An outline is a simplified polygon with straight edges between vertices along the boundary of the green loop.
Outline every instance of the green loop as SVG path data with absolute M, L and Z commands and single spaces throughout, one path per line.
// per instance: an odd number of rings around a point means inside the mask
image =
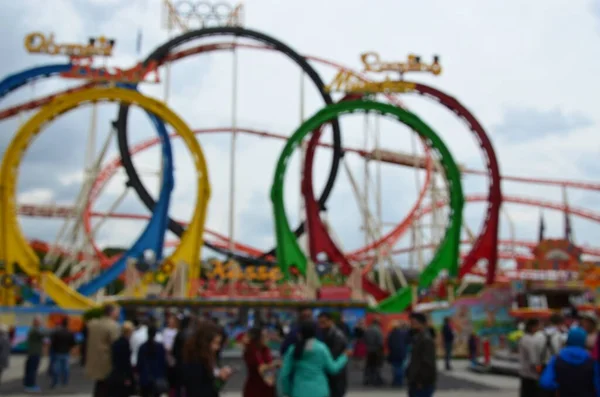
M 387 104 L 366 100 L 356 101 L 345 101 L 325 107 L 303 123 L 288 140 L 278 160 L 271 191 L 277 243 L 276 256 L 285 279 L 290 279 L 290 269 L 295 266 L 302 275 L 306 274 L 307 259 L 290 227 L 284 207 L 284 179 L 288 162 L 294 151 L 302 142 L 305 137 L 326 123 L 342 115 L 355 112 L 373 112 L 393 117 L 419 134 L 437 154 L 446 177 L 450 201 L 449 221 L 445 235 L 432 260 L 420 275 L 418 285 L 422 288 L 429 287 L 442 270 L 448 270 L 450 277 L 456 277 L 458 273 L 460 234 L 464 201 L 459 169 L 450 152 L 440 137 L 426 124 L 415 115 L 403 109 Z M 401 312 L 410 305 L 412 298 L 411 287 L 399 289 L 393 296 L 379 303 L 377 310 L 381 312 L 394 313 Z

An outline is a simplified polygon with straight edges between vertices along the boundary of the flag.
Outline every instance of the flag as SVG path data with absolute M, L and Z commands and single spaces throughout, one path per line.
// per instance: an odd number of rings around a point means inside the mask
M 544 237 L 545 228 L 545 224 L 544 220 L 543 213 L 540 213 L 539 233 L 539 242 L 543 241 Z
M 138 29 L 136 45 L 136 51 L 138 55 L 141 53 L 142 45 L 142 28 Z

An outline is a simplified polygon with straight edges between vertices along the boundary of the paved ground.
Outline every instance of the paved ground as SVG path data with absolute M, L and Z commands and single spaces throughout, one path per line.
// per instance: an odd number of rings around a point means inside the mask
M 485 397 L 511 397 L 517 395 L 518 381 L 514 378 L 501 376 L 477 374 L 467 371 L 466 362 L 456 362 L 454 371 L 448 372 L 440 372 L 437 397 L 473 397 L 485 394 Z M 49 390 L 49 380 L 45 373 L 47 366 L 47 359 L 42 362 L 39 382 L 44 396 L 62 396 L 77 397 L 90 396 L 91 384 L 85 377 L 81 368 L 75 364 L 72 368 L 72 380 L 70 385 L 65 388 L 59 387 L 55 390 Z M 21 378 L 25 359 L 21 356 L 12 356 L 10 368 L 3 374 L 0 386 L 0 396 L 24 396 Z M 378 388 L 366 388 L 361 384 L 362 376 L 358 368 L 352 367 L 350 375 L 350 390 L 348 397 L 393 397 L 405 396 L 407 392 L 388 387 Z M 223 397 L 239 397 L 245 376 L 243 369 L 243 363 L 238 359 L 228 359 L 226 364 L 240 368 L 240 372 L 228 383 Z

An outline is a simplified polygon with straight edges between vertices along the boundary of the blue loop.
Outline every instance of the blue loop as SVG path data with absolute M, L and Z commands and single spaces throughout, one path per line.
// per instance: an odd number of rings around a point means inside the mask
M 162 154 L 163 178 L 160 195 L 148 224 L 138 239 L 127 252 L 122 255 L 114 264 L 90 281 L 78 288 L 77 292 L 86 296 L 94 294 L 118 278 L 125 270 L 129 258 L 139 259 L 147 249 L 153 250 L 158 261 L 162 260 L 165 235 L 168 217 L 168 210 L 172 191 L 174 186 L 172 146 L 164 122 L 151 113 L 147 112 L 157 132 L 162 144 Z M 73 64 L 56 64 L 36 67 L 8 76 L 0 82 L 0 99 L 11 92 L 33 80 L 51 76 L 72 70 Z M 33 303 L 39 304 L 41 300 L 38 291 L 32 291 L 32 295 L 27 300 Z M 128 84 L 118 84 L 120 88 L 136 89 L 136 85 Z

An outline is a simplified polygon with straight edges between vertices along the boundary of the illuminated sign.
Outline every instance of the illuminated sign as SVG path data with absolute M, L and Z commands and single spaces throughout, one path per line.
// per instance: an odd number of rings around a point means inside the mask
M 403 93 L 411 91 L 414 89 L 414 83 L 411 83 L 400 80 L 391 80 L 387 77 L 384 81 L 378 82 L 366 81 L 349 71 L 340 71 L 334 78 L 331 84 L 327 85 L 324 89 L 328 92 L 360 93 L 363 94 L 388 93 Z
M 152 83 L 160 83 L 160 77 L 158 71 L 158 62 L 152 61 L 146 66 L 140 63 L 134 67 L 129 69 L 113 68 L 102 67 L 98 68 L 93 67 L 88 63 L 84 63 L 74 64 L 71 70 L 67 72 L 61 73 L 61 77 L 69 78 L 84 79 L 97 82 L 130 83 L 136 84 L 141 82 Z M 153 75 L 153 79 L 146 80 L 146 76 Z
M 510 270 L 505 272 L 505 276 L 511 279 L 519 280 L 542 281 L 570 281 L 579 279 L 580 275 L 579 272 L 562 270 L 546 270 L 524 269 L 522 270 Z
M 336 75 L 331 83 L 325 87 L 326 91 L 331 92 L 343 92 L 349 94 L 355 93 L 365 94 L 388 93 L 405 93 L 414 90 L 414 83 L 406 82 L 402 80 L 403 74 L 407 72 L 429 72 L 435 75 L 439 75 L 442 69 L 439 61 L 439 57 L 435 56 L 431 64 L 424 64 L 419 57 L 415 55 L 409 55 L 407 62 L 382 62 L 379 55 L 374 52 L 368 52 L 361 55 L 364 71 L 377 73 L 388 72 L 399 72 L 401 79 L 391 79 L 387 77 L 382 81 L 368 81 L 349 71 L 342 70 Z
M 25 48 L 29 53 L 33 53 L 53 55 L 63 55 L 75 58 L 86 58 L 96 56 L 111 56 L 115 42 L 113 39 L 108 39 L 104 37 L 90 38 L 88 44 L 68 43 L 59 44 L 55 43 L 53 33 L 46 37 L 43 33 L 35 32 L 27 35 L 24 40 Z
M 434 56 L 431 64 L 422 63 L 421 57 L 413 54 L 409 54 L 407 61 L 403 62 L 382 62 L 378 53 L 372 52 L 367 52 L 360 55 L 363 64 L 365 72 L 399 72 L 401 75 L 407 72 L 429 72 L 435 75 L 439 75 L 442 70 L 438 56 Z
M 223 262 L 218 260 L 209 260 L 207 264 L 208 269 L 203 272 L 203 275 L 209 280 L 238 280 L 264 282 L 269 281 L 275 282 L 281 280 L 283 276 L 278 266 L 266 266 L 262 265 L 256 266 L 250 265 L 242 266 L 232 261 Z

